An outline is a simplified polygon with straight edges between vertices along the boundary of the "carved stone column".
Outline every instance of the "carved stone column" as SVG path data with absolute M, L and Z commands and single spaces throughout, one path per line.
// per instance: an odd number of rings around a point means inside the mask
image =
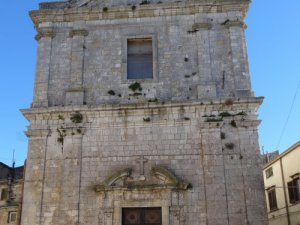
M 201 84 L 197 86 L 198 90 L 198 98 L 214 98 L 216 95 L 216 86 L 212 76 L 211 65 L 210 43 L 210 39 L 209 34 L 211 28 L 211 24 L 209 23 L 197 23 L 193 25 L 193 30 L 196 31 L 197 38 L 198 56 L 198 67 L 200 78 L 200 80 Z
M 51 56 L 52 46 L 52 40 L 55 36 L 54 32 L 53 32 L 49 30 L 39 30 L 37 36 L 36 34 L 35 38 L 38 42 L 38 51 L 36 69 L 34 89 L 34 95 L 32 105 L 33 108 L 38 107 L 47 107 L 48 105 L 48 87 L 50 71 Z
M 71 78 L 70 85 L 69 89 L 66 90 L 66 97 L 65 101 L 67 105 L 82 105 L 84 100 L 84 96 L 83 81 L 84 59 L 85 46 L 84 45 L 85 41 L 85 37 L 88 35 L 88 31 L 84 30 L 72 30 L 69 34 L 70 38 L 72 38 L 71 59 Z
M 225 25 L 229 30 L 231 45 L 232 56 L 233 70 L 235 79 L 235 83 L 236 95 L 239 97 L 246 97 L 251 95 L 250 79 L 248 61 L 246 45 L 245 38 L 244 30 L 246 26 L 243 22 L 239 21 L 230 21 Z

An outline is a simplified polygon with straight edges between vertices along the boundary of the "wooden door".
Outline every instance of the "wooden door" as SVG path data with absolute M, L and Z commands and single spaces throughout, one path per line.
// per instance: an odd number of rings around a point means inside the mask
M 162 221 L 161 208 L 123 208 L 122 211 L 122 225 L 162 225 Z

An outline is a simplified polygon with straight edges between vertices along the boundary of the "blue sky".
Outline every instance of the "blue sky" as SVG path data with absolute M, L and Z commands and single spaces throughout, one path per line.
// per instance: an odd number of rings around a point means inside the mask
M 271 0 L 253 0 L 246 21 L 248 28 L 246 32 L 248 50 L 252 84 L 256 96 L 264 96 L 265 100 L 259 111 L 259 118 L 263 121 L 259 127 L 260 143 L 267 152 L 276 149 L 283 151 L 300 139 L 300 89 L 295 99 L 293 110 L 289 113 L 295 93 L 300 81 L 300 20 L 299 15 L 300 1 L 296 0 L 275 1 Z M 30 107 L 33 90 L 34 69 L 36 60 L 36 42 L 34 38 L 35 32 L 34 27 L 28 15 L 28 11 L 38 7 L 38 0 L 29 0 L 23 1 L 11 0 L 4 3 L 0 16 L 1 26 L 0 39 L 1 47 L 0 60 L 1 64 L 0 113 L 0 119 L 2 126 L 0 130 L 0 161 L 11 165 L 13 149 L 15 151 L 16 165 L 22 165 L 26 157 L 27 147 L 27 137 L 23 134 L 28 124 L 18 109 Z M 288 115 L 290 116 L 280 143 L 279 140 Z

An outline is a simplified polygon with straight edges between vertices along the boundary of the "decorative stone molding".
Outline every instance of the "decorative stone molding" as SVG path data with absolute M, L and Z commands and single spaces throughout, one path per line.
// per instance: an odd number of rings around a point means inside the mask
M 164 182 L 146 182 L 148 181 L 142 182 L 133 180 L 131 176 L 132 168 L 126 168 L 115 172 L 111 175 L 106 178 L 103 182 L 95 186 L 94 187 L 94 191 L 99 192 L 113 190 L 114 188 L 137 189 L 145 189 L 158 188 L 169 189 L 186 190 L 191 188 L 191 184 L 178 180 L 175 175 L 174 175 L 168 170 L 160 166 L 155 166 L 151 168 L 150 174 L 157 179 Z M 126 181 L 120 186 L 114 185 L 117 181 L 124 178 L 128 178 L 127 183 Z
M 172 187 L 176 187 L 179 189 L 183 189 L 185 190 L 191 187 L 191 185 L 187 183 L 179 181 L 171 172 L 163 167 L 159 166 L 153 166 L 151 170 L 151 175 L 155 177 L 160 180 L 164 181 L 166 185 Z
M 71 38 L 73 38 L 75 36 L 87 36 L 88 35 L 88 31 L 84 29 L 77 29 L 79 30 L 74 30 L 70 31 L 69 36 Z
M 124 177 L 129 177 L 131 175 L 132 169 L 130 168 L 127 168 L 117 171 L 108 177 L 104 182 L 106 185 L 111 186 L 119 179 L 123 178 Z
M 41 38 L 46 37 L 54 38 L 55 37 L 55 33 L 52 31 L 38 31 L 38 34 L 35 36 L 35 40 L 39 41 Z
M 193 31 L 198 30 L 204 29 L 206 30 L 210 30 L 212 27 L 213 26 L 209 23 L 196 23 L 192 25 L 192 29 Z
M 226 21 L 228 22 L 224 22 L 223 24 L 226 28 L 235 27 L 240 27 L 244 29 L 248 28 L 247 27 L 247 25 L 242 21 Z
M 214 13 L 219 6 L 221 12 L 240 11 L 245 15 L 248 10 L 249 5 L 249 1 L 238 2 L 234 1 L 225 5 L 220 1 L 214 2 L 214 7 L 207 5 L 206 1 L 194 2 L 182 4 L 183 3 L 161 4 L 158 11 L 158 5 L 145 5 L 136 9 L 134 14 L 130 6 L 128 8 L 124 8 L 124 6 L 115 6 L 110 8 L 109 13 L 102 12 L 102 8 L 90 10 L 89 8 L 67 8 L 64 10 L 55 9 L 49 10 L 35 10 L 30 12 L 30 16 L 37 27 L 38 27 L 39 23 L 46 22 L 69 22 L 79 20 L 85 20 L 90 21 L 94 20 L 111 19 L 119 19 L 138 18 L 158 16 L 169 16 L 192 15 L 199 13 Z M 220 8 L 221 4 L 223 6 Z
M 25 132 L 25 134 L 28 138 L 37 137 L 46 137 L 50 135 L 51 135 L 51 130 L 49 129 L 40 129 L 38 130 L 29 130 Z

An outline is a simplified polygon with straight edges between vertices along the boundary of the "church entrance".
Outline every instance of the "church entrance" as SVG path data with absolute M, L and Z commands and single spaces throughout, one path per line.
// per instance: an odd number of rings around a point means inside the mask
M 122 211 L 122 225 L 162 225 L 162 217 L 161 208 L 160 208 L 154 207 L 156 208 L 123 208 Z

